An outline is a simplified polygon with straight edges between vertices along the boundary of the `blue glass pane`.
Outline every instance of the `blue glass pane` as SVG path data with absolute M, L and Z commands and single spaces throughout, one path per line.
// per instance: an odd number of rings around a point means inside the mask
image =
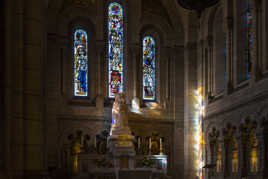
M 117 3 L 112 3 L 109 5 L 108 14 L 108 43 L 109 65 L 109 97 L 111 98 L 115 97 L 115 94 L 123 91 L 123 9 L 121 5 Z
M 73 49 L 74 57 L 74 96 L 88 96 L 88 62 L 87 39 L 87 32 L 81 29 L 77 29 L 74 33 L 74 51 Z
M 146 100 L 155 100 L 156 96 L 155 83 L 156 85 L 155 58 L 155 42 L 153 38 L 149 36 L 146 36 L 143 40 L 143 99 Z
M 250 78 L 250 74 L 251 66 L 250 68 L 251 60 L 251 51 L 253 44 L 253 19 L 250 6 L 247 0 L 246 7 L 246 37 L 247 41 L 246 54 L 246 61 L 245 65 L 246 71 L 246 79 L 248 79 Z

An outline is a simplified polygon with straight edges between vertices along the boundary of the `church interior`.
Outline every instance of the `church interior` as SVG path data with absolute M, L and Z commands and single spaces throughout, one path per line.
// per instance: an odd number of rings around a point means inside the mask
M 0 5 L 0 169 L 0 179 L 184 179 L 268 179 L 268 14 L 268 0 L 67 0 L 1 0 Z

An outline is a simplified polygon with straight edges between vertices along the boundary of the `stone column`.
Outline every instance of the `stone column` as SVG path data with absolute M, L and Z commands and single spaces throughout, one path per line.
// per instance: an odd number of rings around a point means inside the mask
M 7 175 L 11 178 L 16 178 L 20 179 L 23 175 L 24 159 L 24 133 L 23 100 L 23 79 L 24 75 L 23 70 L 23 42 L 24 38 L 23 31 L 24 5 L 22 1 L 14 0 L 6 1 L 5 29 L 6 33 L 5 42 L 6 49 L 5 60 L 5 100 L 4 104 L 5 106 L 5 122 L 6 120 L 5 129 L 5 167 Z
M 263 172 L 263 176 L 265 176 L 262 178 L 267 178 L 268 176 L 268 169 L 267 171 L 268 165 L 268 133 L 267 128 L 265 128 L 266 130 L 263 135 L 262 141 L 263 143 L 263 149 L 261 157 L 263 157 L 262 164 L 262 166 L 260 170 Z
M 226 72 L 227 86 L 225 89 L 225 93 L 226 95 L 231 93 L 233 90 L 233 81 L 234 83 L 233 76 L 233 18 L 230 16 L 229 16 L 225 19 L 226 23 L 226 36 L 227 34 L 226 43 L 226 48 L 227 52 L 226 57 Z
M 194 141 L 194 120 L 196 116 L 195 102 L 195 90 L 197 90 L 197 44 L 194 42 L 189 42 L 186 46 L 185 53 L 184 70 L 185 68 L 185 85 L 184 89 L 185 97 L 184 120 L 184 135 L 185 133 L 184 142 L 184 153 L 185 153 L 184 157 L 185 173 L 184 178 L 191 179 L 197 178 L 196 177 L 195 163 L 194 160 L 195 160 L 194 151 L 195 150 L 193 145 Z
M 261 48 L 259 41 L 260 40 L 259 37 L 259 22 L 261 17 L 259 16 L 261 8 L 258 1 L 249 1 L 253 18 L 253 22 L 252 27 L 253 25 L 253 33 L 252 31 L 253 37 L 253 45 L 252 49 L 248 49 L 251 51 L 251 62 L 249 63 L 253 64 L 251 66 L 251 78 L 250 83 L 251 85 L 261 78 L 262 74 L 261 68 L 260 65 L 260 61 L 261 57 L 259 53 L 258 52 L 259 48 Z
M 1 176 L 2 171 L 4 168 L 4 155 L 5 157 L 4 151 L 4 147 L 5 135 L 4 131 L 5 127 L 4 108 L 4 91 L 5 87 L 4 78 L 5 73 L 4 66 L 5 62 L 4 64 L 5 55 L 4 57 L 5 51 L 5 33 L 4 29 L 5 21 L 5 5 L 4 1 L 1 1 L 0 4 L 0 60 L 1 58 L 0 65 L 0 107 L 1 105 L 0 112 L 0 154 L 0 178 Z
M 97 93 L 97 99 L 96 103 L 97 107 L 98 108 L 102 109 L 104 106 L 104 99 L 105 89 L 107 89 L 107 87 L 105 87 L 103 82 L 105 78 L 104 76 L 105 74 L 104 69 L 103 69 L 105 57 L 104 56 L 104 42 L 102 41 L 97 41 L 96 45 L 97 65 L 97 77 L 96 75 L 97 83 L 97 90 L 96 95 Z
M 246 177 L 248 172 L 248 151 L 247 142 L 243 136 L 240 136 L 238 141 L 238 145 L 240 150 L 239 151 L 239 166 L 240 164 L 239 170 L 241 178 L 242 177 Z
M 266 171 L 265 164 L 265 136 L 262 134 L 258 134 L 257 136 L 258 144 L 257 159 L 257 169 L 260 174 L 264 176 L 262 177 L 265 178 L 265 169 Z
M 30 178 L 40 178 L 40 173 L 44 167 L 44 151 L 43 144 L 44 140 L 43 135 L 44 130 L 43 126 L 44 116 L 44 89 L 43 85 L 44 79 L 44 38 L 45 38 L 43 29 L 44 11 L 45 6 L 44 1 L 26 0 L 27 1 L 11 0 L 7 2 L 7 12 L 6 16 L 7 20 L 6 48 L 6 74 L 5 79 L 7 87 L 5 91 L 6 95 L 5 103 L 6 109 L 6 120 L 8 121 L 6 125 L 6 160 L 7 172 L 10 178 L 14 178 L 18 179 L 23 177 Z
M 170 106 L 171 117 L 175 118 L 174 128 L 174 132 L 173 147 L 174 152 L 170 152 L 174 155 L 170 157 L 174 160 L 169 162 L 173 164 L 174 172 L 177 176 L 175 177 L 179 178 L 184 175 L 184 166 L 187 159 L 183 156 L 186 151 L 185 148 L 184 141 L 187 141 L 184 135 L 185 130 L 184 129 L 184 119 L 186 119 L 184 112 L 185 106 L 185 100 L 189 98 L 183 92 L 187 90 L 185 84 L 184 86 L 184 81 L 189 74 L 185 75 L 185 64 L 189 59 L 189 53 L 191 53 L 191 49 L 189 44 L 189 51 L 184 53 L 184 46 L 176 46 L 171 49 L 172 53 L 170 54 L 171 58 L 170 70 L 170 77 L 171 85 L 166 88 L 171 88 L 170 101 L 171 101 Z M 183 59 L 187 53 L 187 58 Z
M 24 139 L 24 175 L 27 179 L 40 177 L 40 173 L 44 168 L 44 157 L 43 155 L 45 150 L 43 145 L 44 141 L 43 137 L 44 133 L 43 129 L 45 126 L 43 125 L 44 117 L 44 101 L 45 97 L 44 86 L 45 62 L 45 31 L 44 33 L 45 28 L 44 21 L 45 1 L 27 0 L 24 3 L 24 9 L 25 11 L 23 15 L 24 24 L 23 43 L 23 71 L 24 74 L 23 79 L 23 115 L 24 119 L 23 123 L 24 133 L 25 134 Z
M 209 71 L 208 69 L 209 75 L 208 74 L 209 78 L 209 90 L 208 90 L 211 94 L 212 96 L 215 88 L 214 87 L 214 69 L 213 54 L 213 38 L 212 36 L 208 36 L 207 39 L 208 55 L 208 64 L 209 68 L 208 66 Z
M 130 61 L 129 65 L 131 68 L 130 72 L 129 70 L 129 76 L 130 74 L 132 75 L 128 77 L 133 80 L 129 80 L 129 87 L 131 88 L 129 92 L 130 92 L 129 96 L 132 98 L 128 100 L 132 100 L 135 96 L 136 97 L 141 101 L 142 101 L 142 60 L 141 49 L 139 46 L 139 44 L 130 44 L 130 53 L 129 58 L 130 56 Z

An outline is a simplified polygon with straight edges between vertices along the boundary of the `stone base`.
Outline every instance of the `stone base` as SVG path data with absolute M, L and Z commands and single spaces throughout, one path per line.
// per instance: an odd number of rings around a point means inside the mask
M 95 179 L 103 179 L 105 176 L 105 178 L 118 179 L 172 179 L 160 171 L 156 170 L 157 169 L 143 168 L 139 168 L 137 169 L 94 169 L 90 171 L 90 176 L 86 175 L 85 174 L 84 178 L 74 178 L 77 179 L 86 179 L 90 177 L 90 178 Z
M 113 157 L 113 163 L 115 168 L 134 168 L 135 160 L 135 151 L 133 141 L 134 143 L 135 139 L 134 136 L 128 135 L 111 135 L 109 139 L 109 143 L 110 151 Z

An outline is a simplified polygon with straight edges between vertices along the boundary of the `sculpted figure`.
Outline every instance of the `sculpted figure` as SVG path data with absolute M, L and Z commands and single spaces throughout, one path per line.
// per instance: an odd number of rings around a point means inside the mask
M 115 98 L 115 101 L 113 105 L 112 114 L 112 126 L 111 130 L 110 135 L 116 134 L 117 135 L 129 135 L 130 133 L 130 131 L 128 125 L 128 107 L 126 103 L 125 94 L 123 93 L 118 93 Z

